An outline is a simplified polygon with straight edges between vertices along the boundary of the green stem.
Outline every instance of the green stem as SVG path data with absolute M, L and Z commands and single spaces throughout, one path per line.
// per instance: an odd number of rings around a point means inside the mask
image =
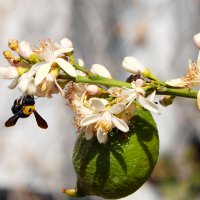
M 76 63 L 73 63 L 73 65 L 76 69 L 81 71 L 90 76 L 91 76 L 94 74 L 92 73 L 85 68 Z
M 173 88 L 163 87 L 163 85 L 165 85 L 163 81 L 160 87 L 160 85 L 154 85 L 154 84 L 144 87 L 145 91 L 150 92 L 150 93 L 155 90 L 158 95 L 167 95 L 183 97 L 188 98 L 192 98 L 196 99 L 197 97 L 198 92 L 197 90 L 193 90 L 189 88 Z M 79 76 L 79 75 L 75 78 L 75 82 L 80 83 L 98 84 L 106 86 L 115 87 L 121 87 L 132 88 L 131 83 L 120 81 L 103 77 L 99 76 L 100 75 L 86 76 Z M 66 74 L 65 76 L 59 76 L 59 78 L 67 78 Z M 68 78 L 69 80 L 69 77 Z
M 91 77 L 81 76 L 77 76 L 76 78 L 76 82 L 88 83 L 93 84 L 99 84 L 107 86 L 122 87 L 124 87 L 131 88 L 131 84 L 126 82 L 116 80 L 102 77 L 97 75 Z
M 197 90 L 193 90 L 189 88 L 167 88 L 165 87 L 162 89 L 157 90 L 157 94 L 165 95 L 169 95 L 182 97 L 191 98 L 195 98 L 196 100 L 197 96 L 198 91 Z

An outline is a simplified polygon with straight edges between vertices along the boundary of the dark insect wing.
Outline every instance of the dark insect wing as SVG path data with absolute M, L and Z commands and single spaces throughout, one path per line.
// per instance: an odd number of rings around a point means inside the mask
M 34 112 L 34 115 L 36 119 L 37 124 L 40 128 L 47 129 L 48 127 L 48 125 L 46 121 L 38 114 L 36 110 L 32 111 Z
M 6 121 L 5 124 L 6 127 L 10 127 L 15 125 L 19 118 L 22 113 L 20 110 L 18 113 L 17 113 Z

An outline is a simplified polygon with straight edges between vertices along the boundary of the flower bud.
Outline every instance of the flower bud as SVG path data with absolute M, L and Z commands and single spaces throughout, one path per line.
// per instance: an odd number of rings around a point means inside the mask
M 106 78 L 110 78 L 111 80 L 112 77 L 110 73 L 107 69 L 107 68 L 102 65 L 98 64 L 93 64 L 95 65 L 92 65 L 91 71 L 92 73 L 97 74 L 101 76 Z
M 167 95 L 163 95 L 163 97 L 162 95 L 159 101 L 159 102 L 162 106 L 166 107 L 172 104 L 174 100 L 175 97 L 173 96 Z
M 193 41 L 196 47 L 200 49 L 200 33 L 199 33 L 195 35 L 194 34 Z
M 122 67 L 127 71 L 134 74 L 137 74 L 138 72 L 143 73 L 147 70 L 135 57 L 125 57 L 122 63 Z
M 84 67 L 84 61 L 80 58 L 78 58 L 78 64 L 82 67 Z
M 135 82 L 135 83 L 137 87 L 140 87 L 144 86 L 145 82 L 145 81 L 141 79 L 137 79 Z
M 67 38 L 63 38 L 60 42 L 61 46 L 67 48 L 73 48 L 73 44 L 72 41 Z
M 21 41 L 23 42 L 20 42 L 19 47 L 19 55 L 26 59 L 28 59 L 33 53 L 32 49 L 31 48 L 29 43 L 25 41 Z
M 18 42 L 19 41 L 15 40 L 12 39 L 8 41 L 8 45 L 11 50 L 18 52 Z
M 88 95 L 97 95 L 99 92 L 99 87 L 96 85 L 88 85 L 86 89 Z
M 14 58 L 13 54 L 9 51 L 4 51 L 3 54 L 6 60 L 7 59 L 8 60 L 9 59 L 13 59 Z

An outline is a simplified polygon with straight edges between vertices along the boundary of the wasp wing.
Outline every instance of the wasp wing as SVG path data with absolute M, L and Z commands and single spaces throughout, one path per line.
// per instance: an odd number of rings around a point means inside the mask
M 21 111 L 20 111 L 6 121 L 5 124 L 6 127 L 10 127 L 15 125 L 19 118 L 21 114 Z
M 34 115 L 36 119 L 37 124 L 40 128 L 47 129 L 48 127 L 48 125 L 46 121 L 40 116 L 36 110 L 32 111 L 34 112 Z

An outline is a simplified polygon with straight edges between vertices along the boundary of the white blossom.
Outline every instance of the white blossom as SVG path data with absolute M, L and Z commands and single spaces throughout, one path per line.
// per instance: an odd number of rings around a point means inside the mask
M 198 58 L 197 63 L 193 61 L 189 60 L 189 65 L 187 74 L 180 78 L 178 78 L 166 81 L 167 84 L 171 86 L 178 87 L 186 87 L 199 86 L 200 84 L 200 56 L 198 56 Z
M 154 103 L 155 93 L 155 91 L 147 97 L 145 97 L 145 92 L 143 88 L 141 87 L 137 87 L 133 82 L 132 84 L 132 88 L 130 89 L 127 88 L 125 91 L 125 95 L 128 103 L 127 106 L 128 108 L 131 105 L 134 100 L 135 100 L 142 106 L 148 110 L 155 113 L 160 113 L 159 110 L 158 106 Z
M 37 69 L 35 77 L 35 83 L 36 87 L 38 85 L 44 80 L 46 76 L 49 72 L 51 68 L 51 66 L 55 63 L 57 63 L 62 69 L 64 71 L 68 74 L 73 77 L 75 77 L 77 76 L 76 71 L 72 65 L 67 61 L 64 59 L 59 57 L 60 54 L 64 53 L 68 53 L 72 51 L 72 48 L 60 49 L 54 51 L 52 48 L 47 48 L 45 51 L 39 54 L 39 58 L 44 61 L 39 63 L 35 64 L 37 67 Z
M 122 120 L 115 116 L 115 115 L 120 113 L 124 111 L 126 107 L 126 105 L 122 103 L 118 103 L 111 106 L 110 106 L 108 101 L 106 99 L 96 98 L 91 98 L 89 101 L 90 108 L 92 112 L 91 114 L 87 115 L 81 120 L 80 125 L 84 127 L 90 125 L 95 124 L 95 128 L 97 131 L 96 136 L 97 134 L 97 138 L 100 143 L 106 143 L 108 139 L 108 133 L 111 129 L 115 127 L 124 132 L 127 132 L 129 129 L 128 125 Z

